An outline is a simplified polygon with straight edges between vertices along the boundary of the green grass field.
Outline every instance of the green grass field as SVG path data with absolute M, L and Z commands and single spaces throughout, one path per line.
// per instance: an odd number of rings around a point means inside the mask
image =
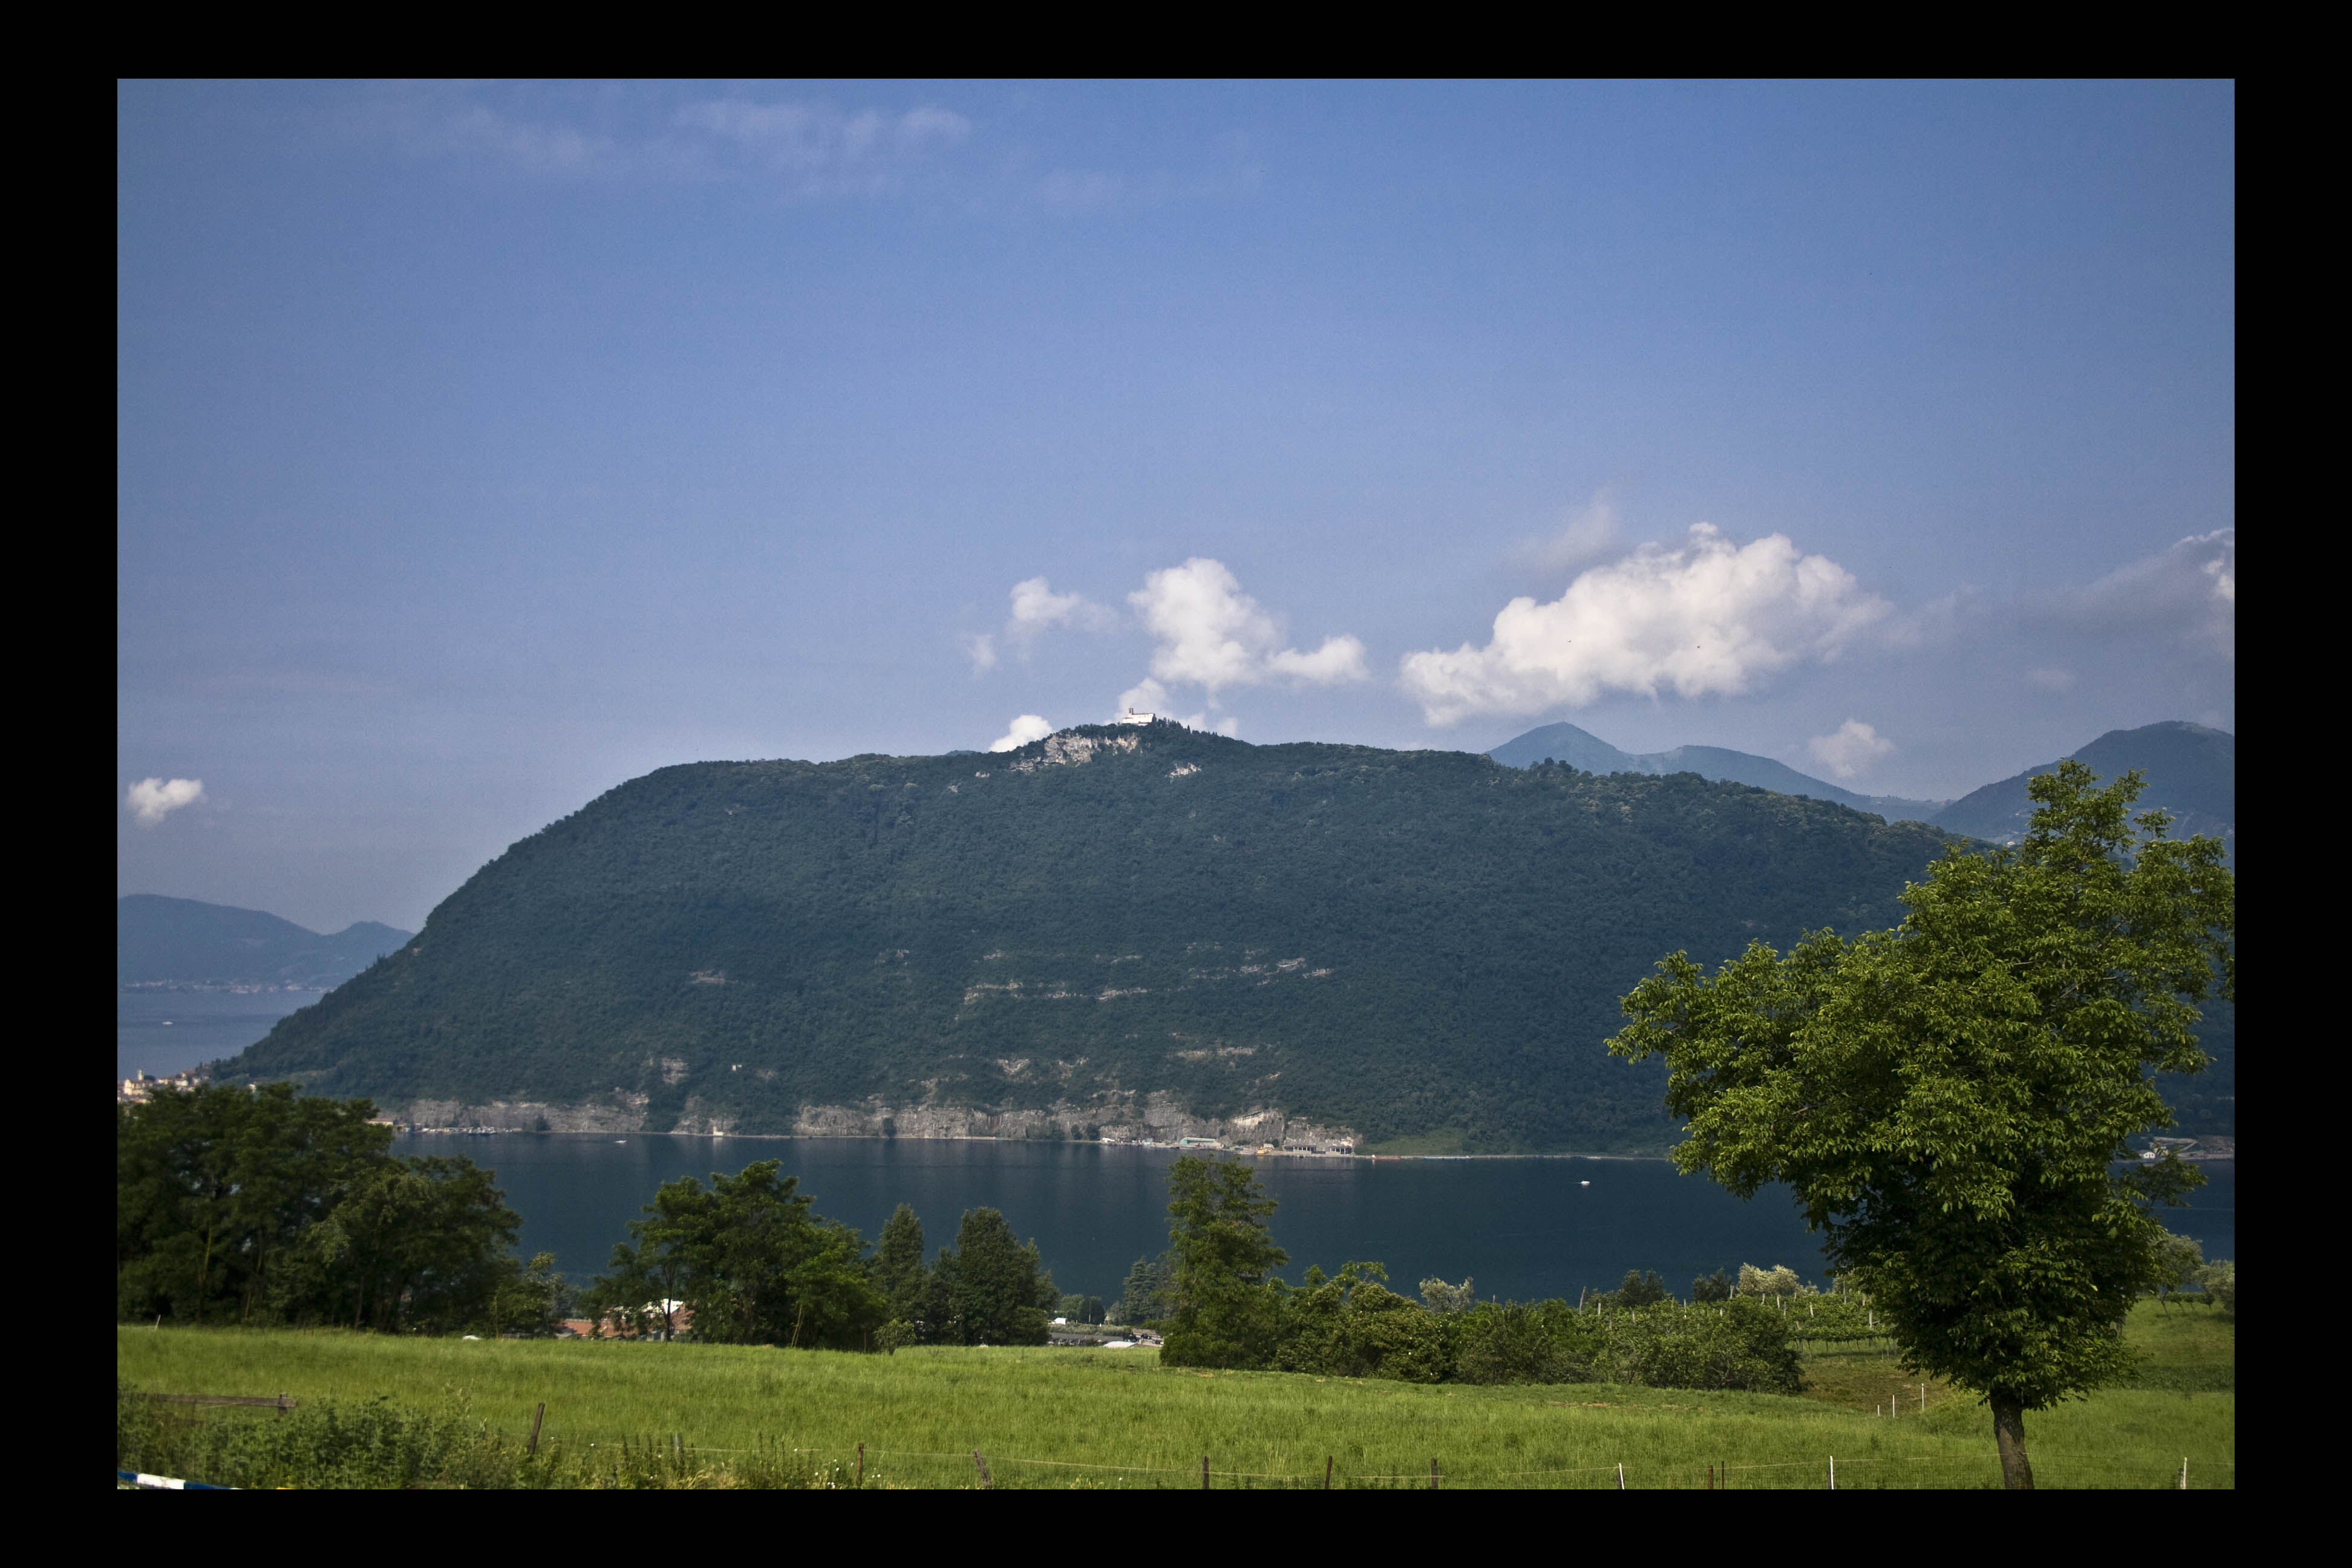
M 537 1403 L 548 1405 L 541 1444 L 591 1482 L 621 1449 L 678 1456 L 677 1478 L 722 1486 L 760 1456 L 767 1474 L 781 1461 L 808 1482 L 853 1481 L 861 1442 L 868 1486 L 976 1486 L 978 1448 L 998 1486 L 1199 1486 L 1205 1454 L 1216 1486 L 1320 1486 L 1328 1458 L 1337 1486 L 1428 1486 L 1433 1458 L 1446 1486 L 1616 1487 L 1655 1488 L 1705 1488 L 1711 1464 L 1732 1489 L 1825 1487 L 1832 1456 L 1840 1487 L 1988 1487 L 1999 1483 L 1989 1418 L 1973 1399 L 1931 1384 L 1923 1415 L 1916 1384 L 1881 1352 L 1840 1350 L 1811 1356 L 1805 1398 L 1581 1384 L 1545 1387 L 1433 1387 L 1288 1374 L 1163 1370 L 1151 1352 L 927 1348 L 887 1357 L 717 1346 L 400 1339 L 329 1332 L 122 1329 L 118 1330 L 118 1379 L 147 1392 L 266 1394 L 446 1407 L 457 1403 L 518 1442 Z M 2174 1487 L 2186 1458 L 2192 1487 L 2234 1485 L 2234 1322 L 2200 1306 L 2137 1309 L 2129 1333 L 2149 1358 L 2140 1384 L 2028 1418 L 2028 1438 L 2039 1484 L 2062 1487 Z M 233 1412 L 206 1419 L 270 1421 L 274 1413 Z

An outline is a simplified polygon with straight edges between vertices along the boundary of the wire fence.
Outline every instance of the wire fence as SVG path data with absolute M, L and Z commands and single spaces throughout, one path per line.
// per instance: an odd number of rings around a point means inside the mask
M 1662 1464 L 1633 1460 L 1516 1468 L 1475 1460 L 1455 1465 L 1433 1456 L 1427 1469 L 1349 1469 L 1336 1454 L 1307 1469 L 1223 1468 L 1206 1455 L 1195 1463 L 1086 1461 L 974 1450 L 911 1450 L 848 1444 L 745 1447 L 700 1447 L 674 1436 L 599 1438 L 573 1446 L 582 1450 L 625 1448 L 638 1455 L 657 1451 L 680 1468 L 756 1457 L 772 1465 L 790 1455 L 832 1485 L 994 1489 L 1007 1485 L 1101 1485 L 1153 1488 L 1377 1489 L 1460 1488 L 1653 1489 L 1963 1489 L 2000 1488 L 2001 1475 L 1998 1455 L 1868 1455 L 1767 1461 Z M 2234 1459 L 2189 1456 L 2181 1460 L 2053 1455 L 2034 1467 L 2041 1488 L 2115 1489 L 2234 1489 Z

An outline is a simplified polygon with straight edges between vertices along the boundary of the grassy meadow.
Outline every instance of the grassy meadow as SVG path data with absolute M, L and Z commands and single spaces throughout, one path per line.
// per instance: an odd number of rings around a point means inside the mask
M 1833 1455 L 1840 1487 L 1997 1487 L 1990 1419 L 1973 1399 L 1931 1383 L 1925 1393 L 1880 1350 L 1830 1350 L 1810 1356 L 1805 1397 L 1588 1384 L 1482 1387 L 1161 1368 L 1150 1351 L 910 1348 L 891 1357 L 719 1346 L 396 1338 L 335 1331 L 157 1330 L 118 1329 L 118 1381 L 146 1392 L 292 1395 L 352 1405 L 381 1395 L 402 1406 L 466 1412 L 492 1429 L 491 1442 L 519 1450 L 535 1405 L 546 1402 L 541 1463 L 560 1484 L 856 1484 L 861 1442 L 866 1486 L 977 1486 L 972 1449 L 984 1454 L 997 1487 L 1199 1487 L 1204 1454 L 1215 1486 L 1321 1486 L 1328 1458 L 1336 1486 L 1427 1486 L 1433 1458 L 1446 1486 L 1606 1487 L 1671 1488 L 1823 1488 Z M 2140 1384 L 2029 1417 L 2028 1438 L 2039 1484 L 2062 1487 L 2174 1487 L 2185 1457 L 2192 1487 L 2234 1485 L 2234 1321 L 2204 1306 L 2148 1304 L 2137 1308 L 2128 1332 L 2148 1358 Z M 197 1420 L 284 1421 L 275 1412 L 228 1410 Z

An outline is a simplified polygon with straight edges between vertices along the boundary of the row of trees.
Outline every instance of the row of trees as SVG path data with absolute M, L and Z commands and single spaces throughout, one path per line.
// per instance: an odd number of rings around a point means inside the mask
M 244 1089 L 208 1085 L 118 1108 L 118 1320 L 350 1326 L 420 1333 L 553 1334 L 575 1300 L 548 1253 L 522 1262 L 513 1253 L 520 1222 L 488 1173 L 463 1157 L 398 1158 L 369 1100 L 302 1097 L 288 1083 Z M 693 1337 L 708 1342 L 868 1349 L 908 1343 L 1043 1344 L 1052 1311 L 1099 1323 L 1106 1314 L 1099 1298 L 1062 1298 L 1032 1242 L 1021 1242 L 997 1210 L 966 1213 L 953 1245 L 927 1264 L 921 1223 L 903 1204 L 870 1256 L 857 1231 L 820 1216 L 774 1160 L 700 1180 L 665 1184 L 603 1274 L 578 1294 L 576 1307 L 627 1333 L 670 1339 L 690 1322 Z
M 671 1338 L 687 1330 L 702 1342 L 886 1351 L 909 1344 L 1043 1344 L 1048 1339 L 1049 1311 L 1064 1303 L 1033 1242 L 1020 1242 L 1000 1211 L 982 1207 L 964 1214 L 954 1243 L 927 1263 L 923 1228 L 911 1208 L 902 1203 L 889 1218 L 870 1255 L 856 1230 L 821 1217 L 776 1160 L 752 1163 L 736 1175 L 713 1174 L 709 1186 L 692 1177 L 664 1184 L 613 1256 L 609 1270 L 588 1286 L 583 1302 L 600 1320 L 645 1337 Z
M 1557 1300 L 1530 1304 L 1476 1301 L 1472 1281 L 1423 1280 L 1419 1301 L 1391 1289 L 1381 1264 L 1350 1261 L 1331 1276 L 1312 1266 L 1296 1289 L 1274 1273 L 1288 1260 L 1266 1225 L 1276 1206 L 1247 1165 L 1184 1156 L 1170 1169 L 1171 1245 L 1164 1261 L 1140 1261 L 1129 1279 L 1127 1310 L 1156 1313 L 1167 1334 L 1160 1359 L 1171 1365 L 1273 1370 L 1427 1383 L 1570 1383 L 1600 1380 L 1681 1387 L 1797 1392 L 1801 1377 L 1792 1321 L 1752 1293 L 1720 1305 L 1686 1306 L 1669 1296 L 1655 1275 L 1629 1274 L 1624 1289 L 1576 1303 Z
M 205 1085 L 118 1108 L 118 1319 L 189 1322 L 339 1324 L 393 1331 L 552 1331 L 563 1289 L 547 1254 L 522 1264 L 512 1253 L 519 1222 L 488 1173 L 463 1158 L 397 1158 L 390 1152 L 391 1129 L 373 1122 L 369 1101 L 302 1098 L 284 1084 L 248 1089 Z

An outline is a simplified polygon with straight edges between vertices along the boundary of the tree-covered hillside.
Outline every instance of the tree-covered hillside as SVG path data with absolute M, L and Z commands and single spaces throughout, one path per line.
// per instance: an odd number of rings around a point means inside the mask
M 1941 847 L 1935 830 L 1692 775 L 1601 778 L 1557 766 L 1513 770 L 1472 754 L 1308 744 L 1261 747 L 1164 725 L 1071 731 L 1004 755 L 686 764 L 634 780 L 511 848 L 436 910 L 418 939 L 275 1030 L 226 1070 L 300 1079 L 316 1092 L 580 1103 L 649 1095 L 646 1126 L 717 1114 L 744 1131 L 789 1130 L 808 1105 L 1113 1106 L 1117 1092 L 1166 1091 L 1204 1116 L 1269 1108 L 1386 1140 L 1423 1137 L 1474 1149 L 1657 1148 L 1667 1140 L 1657 1075 L 1606 1058 L 1620 996 L 1674 948 L 1712 964 L 1758 937 L 1780 945 L 1823 923 L 1849 932 L 1897 921 L 1896 893 Z

